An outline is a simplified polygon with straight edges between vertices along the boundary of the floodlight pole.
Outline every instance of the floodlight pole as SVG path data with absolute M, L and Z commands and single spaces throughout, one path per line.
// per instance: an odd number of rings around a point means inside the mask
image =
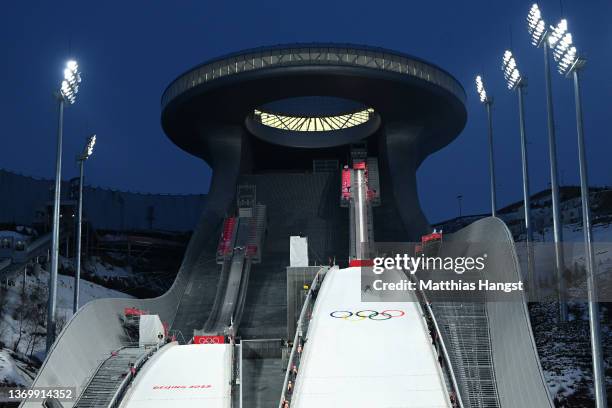
M 535 295 L 535 291 L 537 286 L 535 279 L 534 254 L 533 247 L 533 232 L 531 222 L 530 190 L 529 183 L 528 162 L 524 112 L 524 89 L 527 85 L 525 79 L 521 79 L 516 88 L 518 97 L 519 111 L 519 121 L 521 145 L 522 172 L 523 180 L 524 217 L 526 235 L 528 270 L 528 286 L 532 295 Z
M 87 157 L 83 156 L 79 156 L 78 160 L 79 168 L 79 181 L 78 204 L 77 226 L 76 259 L 76 267 L 74 287 L 73 310 L 73 314 L 76 314 L 79 307 L 79 288 L 81 269 L 81 257 L 82 213 L 83 186 L 84 172 L 84 163 Z
M 46 350 L 48 353 L 55 339 L 56 319 L 56 305 L 59 247 L 59 236 L 61 181 L 62 149 L 63 126 L 64 98 L 59 91 L 57 95 L 58 103 L 58 119 L 57 142 L 56 162 L 55 183 L 52 234 L 51 265 L 51 269 L 49 277 L 48 292 Z
M 494 162 L 493 139 L 492 109 L 493 100 L 491 98 L 487 98 L 487 99 L 484 103 L 486 107 L 488 119 L 488 130 L 489 152 L 490 183 L 491 201 L 491 213 L 492 217 L 496 217 L 496 194 L 495 173 Z
M 558 179 L 557 156 L 556 140 L 554 122 L 552 91 L 550 65 L 548 39 L 549 33 L 543 36 L 541 45 L 544 51 L 545 79 L 547 119 L 549 146 L 550 172 L 551 178 L 551 189 L 553 220 L 553 234 L 555 253 L 555 268 L 558 281 L 559 301 L 559 322 L 567 322 L 567 307 L 565 295 L 565 285 L 564 276 L 565 262 L 564 264 L 563 235 L 562 226 L 560 218 L 560 205 Z
M 596 291 L 596 281 L 594 251 L 592 241 L 592 230 L 588 180 L 585 145 L 584 138 L 582 104 L 580 82 L 580 68 L 585 62 L 579 59 L 578 63 L 580 66 L 573 70 L 573 76 L 575 97 L 579 162 L 582 207 L 585 254 L 585 260 L 587 275 L 587 283 L 589 310 L 589 317 L 593 367 L 593 377 L 595 392 L 596 408 L 607 408 L 605 381 L 605 372 L 603 367 L 600 330 L 598 297 Z

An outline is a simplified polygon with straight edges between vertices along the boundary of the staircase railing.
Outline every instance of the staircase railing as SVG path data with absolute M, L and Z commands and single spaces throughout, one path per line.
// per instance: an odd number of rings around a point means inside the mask
M 107 407 L 108 408 L 116 408 L 120 404 L 123 397 L 128 387 L 136 376 L 130 370 L 120 384 L 116 390 Z M 134 364 L 135 371 L 138 371 L 146 362 L 150 357 L 162 348 L 169 343 L 164 343 L 157 346 L 152 346 L 149 352 L 139 358 Z
M 308 329 L 309 315 L 312 311 L 314 304 L 313 293 L 317 292 L 323 280 L 324 275 L 327 271 L 326 266 L 318 271 L 309 289 L 298 319 L 297 327 L 293 342 L 292 349 L 289 357 L 280 400 L 278 408 L 282 408 L 286 402 L 290 402 L 293 386 L 289 389 L 289 382 L 293 374 L 293 366 L 299 367 L 300 359 L 304 341 L 302 341 Z
M 447 349 L 443 340 L 442 334 L 437 321 L 428 301 L 424 294 L 425 300 L 424 304 L 426 308 L 426 312 L 429 316 L 432 322 L 435 329 L 436 336 L 438 340 L 446 366 L 447 373 L 448 373 L 451 380 L 453 389 L 457 400 L 458 408 L 464 408 L 464 405 L 461 396 L 456 378 Z
M 455 373 L 450 358 L 448 351 L 444 342 L 440 328 L 432 309 L 429 301 L 425 293 L 420 290 L 416 292 L 421 304 L 421 308 L 428 316 L 434 327 L 436 338 L 438 339 L 437 343 L 440 347 L 439 349 L 446 364 L 446 371 L 451 381 L 453 390 L 456 397 L 457 406 L 460 408 L 464 408 L 464 406 Z M 416 278 L 412 275 L 408 275 L 410 280 L 416 283 Z
M 96 368 L 93 372 L 89 377 L 85 385 L 82 389 L 77 399 L 74 404 L 75 407 L 83 397 L 86 391 L 103 365 L 111 358 L 113 358 L 115 354 L 121 352 L 119 351 L 126 348 L 130 346 L 126 346 L 119 347 L 121 348 L 114 350 L 105 358 L 101 360 Z

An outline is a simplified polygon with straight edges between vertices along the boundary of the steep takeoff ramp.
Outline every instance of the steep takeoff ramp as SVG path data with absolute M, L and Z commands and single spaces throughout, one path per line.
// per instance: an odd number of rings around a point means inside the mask
M 299 365 L 299 369 L 290 407 L 308 408 L 341 407 L 450 407 L 449 395 L 417 299 L 405 293 L 392 300 L 377 298 L 375 294 L 366 293 L 371 302 L 361 302 L 360 279 L 360 268 L 331 269 L 324 280 L 316 301 Z
M 229 408 L 231 404 L 231 373 L 232 345 L 226 344 L 208 344 L 206 345 L 182 345 L 170 346 L 151 360 L 137 377 L 120 405 L 121 408 L 192 407 Z

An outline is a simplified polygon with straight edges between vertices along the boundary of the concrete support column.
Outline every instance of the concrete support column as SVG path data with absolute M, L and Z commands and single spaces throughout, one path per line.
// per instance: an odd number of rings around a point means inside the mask
M 202 242 L 212 235 L 216 237 L 215 233 L 222 220 L 231 209 L 235 199 L 236 189 L 239 176 L 243 170 L 247 170 L 249 165 L 248 150 L 244 148 L 246 144 L 246 135 L 242 127 L 238 125 L 216 126 L 210 126 L 200 125 L 199 130 L 197 154 L 205 160 L 212 168 L 212 177 L 209 191 L 207 195 L 205 207 L 187 249 L 182 267 L 196 261 L 200 254 L 198 248 L 202 248 Z
M 384 159 L 379 161 L 379 165 L 386 166 L 385 172 L 389 175 L 393 192 L 394 203 L 382 203 L 382 205 L 395 205 L 403 223 L 407 234 L 406 239 L 414 242 L 419 241 L 421 236 L 430 231 L 430 226 L 421 208 L 418 196 L 416 174 L 420 162 L 419 158 L 422 154 L 421 150 L 423 127 L 403 122 L 392 122 L 385 125 L 380 141 L 380 152 Z

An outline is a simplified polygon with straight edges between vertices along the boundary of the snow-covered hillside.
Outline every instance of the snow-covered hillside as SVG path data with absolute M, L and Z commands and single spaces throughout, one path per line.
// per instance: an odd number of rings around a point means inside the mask
M 131 266 L 122 266 L 114 265 L 110 262 L 106 262 L 99 257 L 95 256 L 91 256 L 90 258 L 83 260 L 83 272 L 103 279 L 118 278 L 130 278 L 135 275 Z M 74 273 L 76 261 L 74 258 L 67 258 L 60 256 L 61 267 L 67 272 Z
M 592 364 L 589 333 L 589 318 L 587 304 L 584 300 L 568 302 L 568 322 L 562 323 L 557 322 L 559 308 L 554 296 L 548 296 L 546 300 L 531 303 L 529 307 L 535 339 L 548 386 L 552 395 L 557 399 L 556 403 L 558 407 L 593 407 L 592 374 Z M 612 273 L 612 223 L 598 223 L 593 228 L 593 240 L 595 244 L 596 270 L 599 280 Z M 584 237 L 581 222 L 564 225 L 563 232 L 565 263 L 570 269 L 574 265 L 584 265 Z M 601 327 L 601 340 L 604 353 L 604 364 L 609 374 L 612 367 L 612 328 L 610 303 L 602 303 L 600 319 Z M 536 234 L 535 239 L 541 250 L 551 257 L 553 253 L 551 244 L 553 237 L 552 228 L 544 228 L 540 233 Z M 583 277 L 574 283 L 579 287 L 584 286 Z M 612 387 L 612 378 L 608 375 L 607 380 L 608 388 Z M 544 273 L 552 273 L 551 265 Z M 536 247 L 536 259 L 539 254 Z
M 37 274 L 31 269 L 27 276 L 20 276 L 14 280 L 14 286 L 0 288 L 0 346 L 10 349 L 27 356 L 34 356 L 40 358 L 45 346 L 47 303 L 48 293 L 47 289 L 49 273 L 41 269 Z M 57 306 L 57 313 L 58 331 L 72 315 L 74 277 L 59 275 L 58 279 Z M 80 288 L 80 300 L 81 306 L 92 300 L 102 298 L 125 298 L 130 296 L 123 293 L 108 289 L 81 279 Z
M 5 348 L 0 348 L 0 387 L 8 386 L 11 387 L 30 386 L 37 373 L 37 365 L 30 359 L 28 357 Z

